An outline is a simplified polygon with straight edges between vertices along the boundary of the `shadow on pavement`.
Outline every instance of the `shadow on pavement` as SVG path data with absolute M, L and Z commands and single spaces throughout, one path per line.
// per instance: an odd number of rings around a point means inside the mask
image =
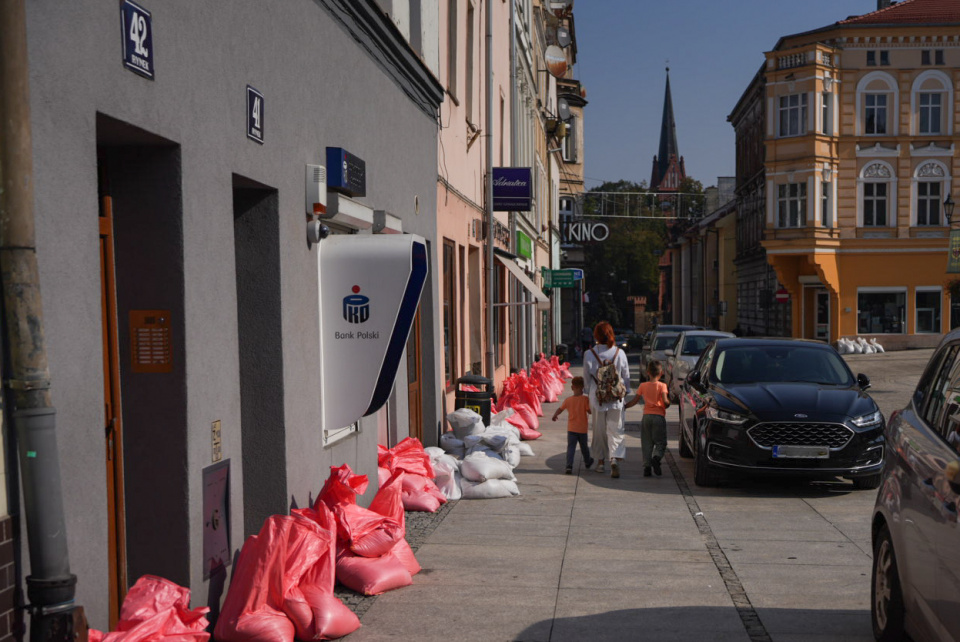
M 791 609 L 774 608 L 758 609 L 759 622 L 754 621 L 748 626 L 740 619 L 736 607 L 697 606 L 636 608 L 610 611 L 575 617 L 560 617 L 539 622 L 527 628 L 513 638 L 517 642 L 615 641 L 640 640 L 673 641 L 724 641 L 778 638 L 785 634 L 789 639 L 822 640 L 841 640 L 845 642 L 874 641 L 869 609 L 857 610 Z M 585 610 L 607 597 L 602 590 L 595 600 L 578 601 L 567 605 L 570 609 Z M 810 632 L 812 623 L 816 623 L 816 633 L 805 637 L 802 631 Z

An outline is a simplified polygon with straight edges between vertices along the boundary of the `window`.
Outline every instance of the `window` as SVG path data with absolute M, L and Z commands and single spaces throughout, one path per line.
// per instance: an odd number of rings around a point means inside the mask
M 781 96 L 779 106 L 779 135 L 782 137 L 802 135 L 806 133 L 807 103 L 807 94 L 792 94 L 794 95 Z
M 457 378 L 456 361 L 456 344 L 457 336 L 454 304 L 455 298 L 455 244 L 451 241 L 445 239 L 443 249 L 443 336 L 445 371 L 445 380 L 448 387 L 452 387 Z
M 917 210 L 917 226 L 938 226 L 940 219 L 939 213 L 941 200 L 940 197 L 940 183 L 934 182 L 922 181 L 917 184 L 918 191 Z
M 951 386 L 951 380 L 956 378 L 950 375 L 957 365 L 956 359 L 959 346 L 954 345 L 945 350 L 945 354 L 936 355 L 931 361 L 937 360 L 937 365 L 928 369 L 914 396 L 914 400 L 919 408 L 921 415 L 930 426 L 936 428 L 940 422 L 940 413 L 943 408 L 949 390 Z M 926 394 L 925 401 L 920 395 Z
M 832 135 L 832 94 L 828 92 L 823 92 L 821 96 L 821 133 L 828 135 Z
M 869 163 L 862 171 L 860 184 L 861 210 L 860 225 L 866 227 L 884 227 L 892 224 L 894 217 L 894 201 L 891 197 L 895 183 L 890 166 L 883 162 L 877 162 Z
M 831 204 L 830 191 L 831 183 L 823 181 L 821 183 L 821 220 L 823 227 L 832 228 L 833 226 L 832 208 Z
M 791 183 L 789 184 L 782 184 L 778 186 L 778 227 L 783 228 L 805 227 L 806 223 L 806 183 Z
M 566 136 L 563 140 L 562 151 L 562 157 L 565 162 L 577 162 L 577 134 L 578 120 L 576 116 L 571 116 L 567 123 L 568 127 Z
M 928 134 L 940 134 L 942 121 L 941 110 L 942 94 L 938 93 L 928 93 L 924 92 L 919 94 L 919 132 L 921 135 Z
M 917 288 L 915 295 L 916 327 L 915 333 L 934 333 L 939 334 L 941 331 L 941 304 L 942 296 L 940 288 Z
M 888 96 L 885 94 L 865 94 L 864 129 L 864 134 L 882 135 L 887 133 L 887 102 Z
M 905 334 L 905 318 L 906 292 L 902 290 L 874 291 L 860 289 L 858 293 L 858 334 Z
M 572 216 L 574 211 L 574 199 L 571 197 L 559 197 L 559 203 L 558 212 L 560 216 Z
M 493 343 L 497 347 L 494 351 L 495 355 L 495 366 L 499 367 L 503 361 L 503 353 L 507 338 L 506 325 L 506 312 L 507 306 L 499 306 L 494 309 Z M 503 265 L 497 262 L 494 273 L 494 291 L 493 300 L 496 302 L 506 302 L 505 291 L 506 272 Z
M 889 51 L 880 51 L 880 66 L 890 66 L 889 55 Z
M 942 49 L 935 50 L 921 50 L 921 65 L 929 65 L 933 64 L 938 65 L 944 65 L 944 53 Z
M 457 95 L 458 45 L 458 4 L 459 0 L 449 0 L 447 5 L 448 7 L 448 48 L 447 71 L 447 90 L 455 100 Z
M 887 189 L 888 185 L 885 183 L 864 183 L 864 207 L 863 226 L 887 226 Z
M 867 66 L 877 66 L 878 52 L 874 50 L 868 50 L 866 53 L 866 62 Z M 889 66 L 890 64 L 888 51 L 879 51 L 879 64 L 882 66 Z
M 474 119 L 473 106 L 475 75 L 475 12 L 473 2 L 468 2 L 467 15 L 466 61 L 466 67 L 465 108 L 467 120 L 471 123 L 475 122 Z

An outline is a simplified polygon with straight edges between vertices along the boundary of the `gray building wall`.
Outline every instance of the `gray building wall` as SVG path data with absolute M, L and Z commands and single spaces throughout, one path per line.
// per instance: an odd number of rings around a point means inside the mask
M 211 422 L 221 420 L 223 458 L 231 460 L 230 532 L 234 552 L 254 528 L 244 523 L 241 367 L 234 187 L 237 177 L 274 193 L 276 218 L 263 217 L 275 241 L 280 315 L 270 323 L 280 334 L 270 372 L 281 378 L 282 400 L 270 400 L 284 415 L 270 430 L 284 443 L 264 449 L 259 475 L 277 476 L 258 510 L 280 512 L 312 502 L 332 466 L 345 463 L 376 480 L 376 419 L 368 418 L 357 435 L 325 449 L 321 446 L 319 390 L 318 305 L 316 256 L 305 237 L 304 164 L 325 164 L 326 146 L 344 147 L 367 162 L 367 205 L 401 216 L 405 231 L 422 234 L 431 245 L 431 270 L 423 300 L 424 434 L 439 423 L 437 328 L 436 189 L 438 84 L 425 72 L 418 77 L 384 53 L 376 38 L 393 39 L 390 29 L 367 36 L 353 21 L 373 0 L 294 2 L 251 0 L 209 2 L 140 0 L 153 15 L 156 80 L 147 80 L 122 67 L 119 4 L 85 0 L 68 3 L 34 0 L 27 4 L 36 195 L 37 241 L 54 402 L 57 409 L 71 564 L 79 579 L 77 596 L 94 628 L 107 628 L 107 531 L 98 213 L 98 145 L 160 144 L 177 164 L 162 184 L 126 189 L 116 225 L 135 228 L 120 241 L 129 259 L 118 258 L 118 276 L 131 300 L 120 298 L 119 327 L 125 331 L 129 308 L 166 306 L 174 310 L 174 375 L 125 375 L 126 393 L 137 387 L 160 412 L 146 414 L 134 407 L 124 407 L 125 434 L 140 434 L 127 457 L 128 509 L 151 524 L 167 524 L 167 531 L 127 542 L 132 584 L 142 572 L 155 572 L 191 586 L 194 606 L 217 602 L 220 596 L 202 577 L 202 470 L 211 464 Z M 248 84 L 265 94 L 263 146 L 247 139 L 245 91 Z M 397 397 L 406 398 L 404 367 L 400 367 Z M 158 267 L 151 274 L 149 257 L 158 254 Z M 142 233 L 155 227 L 165 230 L 161 237 Z M 159 293 L 172 291 L 169 305 Z

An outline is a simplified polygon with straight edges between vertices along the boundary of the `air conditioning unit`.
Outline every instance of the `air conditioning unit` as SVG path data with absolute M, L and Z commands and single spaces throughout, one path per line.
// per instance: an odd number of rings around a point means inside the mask
M 305 171 L 305 207 L 307 215 L 314 215 L 322 218 L 327 215 L 327 178 L 325 166 L 319 165 L 307 164 Z

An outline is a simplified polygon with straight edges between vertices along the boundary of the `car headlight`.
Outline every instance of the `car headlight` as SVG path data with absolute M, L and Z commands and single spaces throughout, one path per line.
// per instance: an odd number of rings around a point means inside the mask
M 706 413 L 708 418 L 720 422 L 736 425 L 740 425 L 747 421 L 747 417 L 739 414 L 711 407 L 708 407 Z
M 858 427 L 866 427 L 882 423 L 882 414 L 879 410 L 872 413 L 851 419 L 853 424 Z

